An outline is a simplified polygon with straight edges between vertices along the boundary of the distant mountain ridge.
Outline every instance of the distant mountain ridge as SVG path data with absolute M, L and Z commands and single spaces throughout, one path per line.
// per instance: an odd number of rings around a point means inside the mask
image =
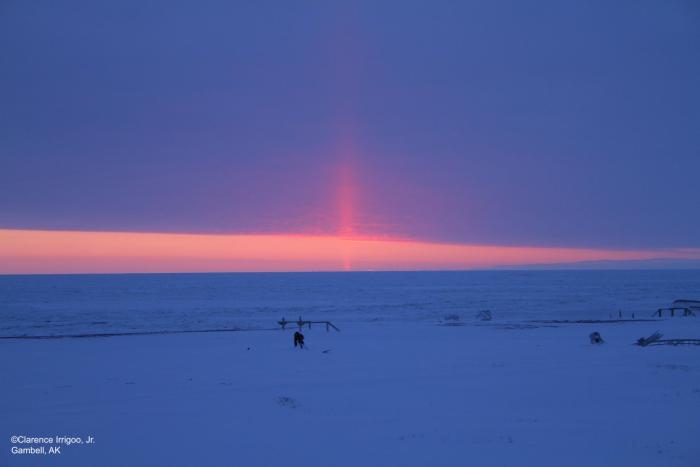
M 545 270 L 558 269 L 665 269 L 700 269 L 700 259 L 653 258 L 655 259 L 635 260 L 603 260 L 557 263 L 522 265 L 518 265 L 497 267 L 493 269 L 518 269 L 537 270 L 541 269 Z

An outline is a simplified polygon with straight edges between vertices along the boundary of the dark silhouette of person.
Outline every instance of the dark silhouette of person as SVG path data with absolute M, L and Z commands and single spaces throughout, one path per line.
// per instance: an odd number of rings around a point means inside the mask
M 294 346 L 296 347 L 298 346 L 303 349 L 304 347 L 304 336 L 300 331 L 299 333 L 298 331 L 294 333 Z
M 593 344 L 600 344 L 604 343 L 604 341 L 601 336 L 599 332 L 594 332 L 589 335 L 589 337 L 592 345 Z

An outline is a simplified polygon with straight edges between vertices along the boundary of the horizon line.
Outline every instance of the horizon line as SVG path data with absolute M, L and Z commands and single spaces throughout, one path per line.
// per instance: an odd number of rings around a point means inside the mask
M 275 234 L 211 234 L 15 229 L 0 229 L 0 275 L 46 274 L 198 273 L 255 272 L 430 271 L 529 269 L 565 267 L 570 269 L 578 263 L 605 262 L 611 263 L 650 261 L 700 261 L 700 248 L 669 248 L 639 249 L 524 246 L 461 243 L 445 243 L 402 238 L 356 235 L 312 235 L 299 233 Z

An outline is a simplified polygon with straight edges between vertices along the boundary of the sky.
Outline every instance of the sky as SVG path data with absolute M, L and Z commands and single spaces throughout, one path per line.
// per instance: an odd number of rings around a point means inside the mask
M 700 243 L 700 7 L 695 1 L 479 1 L 238 2 L 119 1 L 0 2 L 0 237 L 6 245 L 0 252 L 0 272 L 68 270 L 63 233 L 111 232 L 131 241 L 150 241 L 129 233 L 171 234 L 173 248 L 155 260 L 141 258 L 129 268 L 188 271 L 192 264 L 173 262 L 178 250 L 221 237 L 264 245 L 287 238 L 286 249 L 296 249 L 299 237 L 315 241 L 394 242 L 408 251 L 425 246 L 424 262 L 405 262 L 403 253 L 378 261 L 374 246 L 349 259 L 338 253 L 330 264 L 316 251 L 305 262 L 283 261 L 279 249 L 243 266 L 234 258 L 220 268 L 249 269 L 455 268 L 524 263 L 519 247 L 542 253 L 529 262 L 669 258 L 696 259 Z M 115 246 L 90 236 L 103 247 L 84 265 L 84 271 L 118 269 Z M 43 258 L 25 256 L 38 237 L 53 249 Z M 442 258 L 439 248 L 461 246 L 458 264 Z M 488 249 L 485 262 L 474 258 L 474 245 L 510 252 L 505 258 Z M 175 234 L 197 235 L 191 245 Z M 17 245 L 15 232 L 22 232 L 26 242 Z

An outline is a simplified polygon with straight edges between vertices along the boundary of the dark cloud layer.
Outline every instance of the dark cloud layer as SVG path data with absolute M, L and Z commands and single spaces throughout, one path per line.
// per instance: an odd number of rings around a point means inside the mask
M 454 242 L 611 247 L 700 247 L 700 88 L 700 12 L 694 2 L 454 2 L 253 2 L 120 1 L 109 4 L 88 1 L 2 2 L 0 9 L 0 227 L 130 231 L 367 233 Z

